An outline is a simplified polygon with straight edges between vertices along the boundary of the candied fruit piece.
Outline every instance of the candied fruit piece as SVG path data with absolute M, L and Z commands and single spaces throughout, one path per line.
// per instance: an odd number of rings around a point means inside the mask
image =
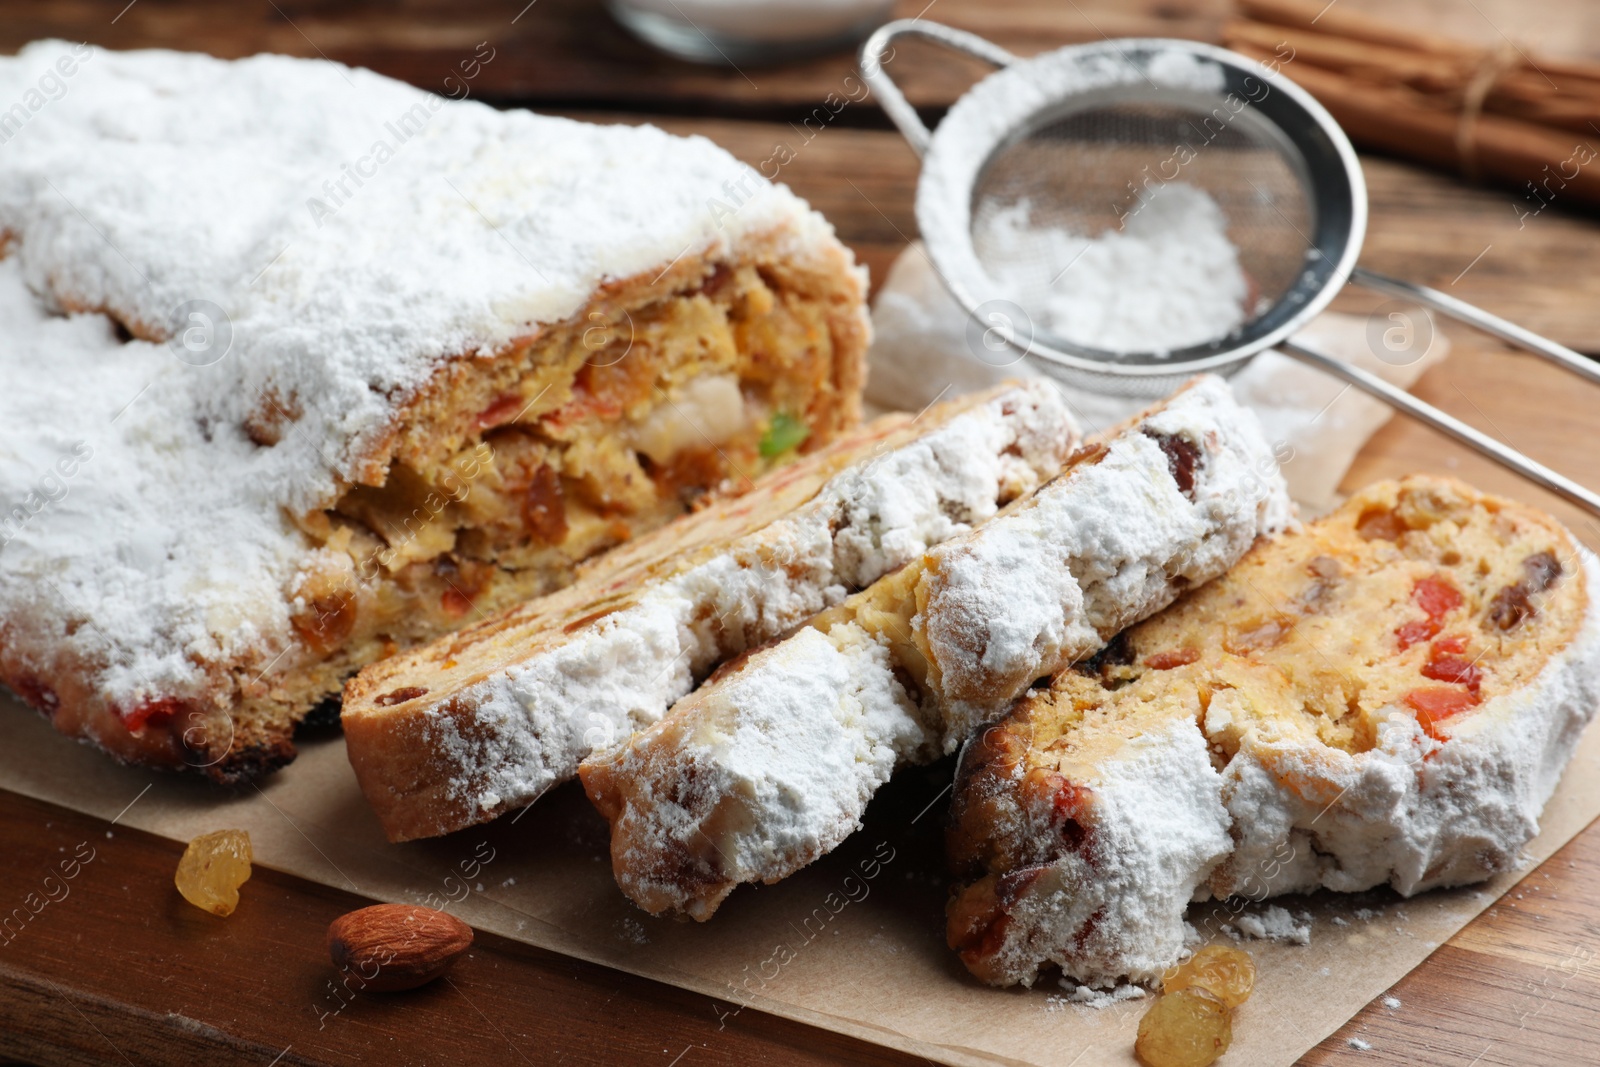
M 1438 620 L 1463 604 L 1463 598 L 1457 589 L 1442 577 L 1430 576 L 1418 580 L 1414 585 L 1413 598 L 1430 619 Z
M 1431 687 L 1410 691 L 1402 699 L 1416 714 L 1417 721 L 1429 736 L 1441 741 L 1446 740 L 1448 736 L 1443 730 L 1443 723 L 1478 704 L 1478 698 L 1469 691 L 1447 687 Z
M 252 850 L 248 832 L 241 830 L 220 830 L 197 837 L 190 842 L 179 863 L 175 878 L 176 887 L 186 900 L 197 907 L 223 917 L 231 915 L 239 903 L 239 887 L 251 877 Z
M 1250 996 L 1255 982 L 1256 970 L 1251 956 L 1242 949 L 1214 944 L 1201 949 L 1162 981 L 1162 991 L 1172 993 L 1185 988 L 1198 988 L 1213 995 L 1229 1009 L 1238 1007 Z
M 1231 1041 L 1231 1012 L 1216 998 L 1198 987 L 1159 994 L 1139 1022 L 1135 1051 L 1140 1061 L 1148 1067 L 1208 1067 L 1226 1051 Z
M 1178 649 L 1158 652 L 1146 657 L 1145 665 L 1153 670 L 1168 670 L 1193 663 L 1199 660 L 1201 654 L 1199 650 L 1191 647 L 1186 647 Z

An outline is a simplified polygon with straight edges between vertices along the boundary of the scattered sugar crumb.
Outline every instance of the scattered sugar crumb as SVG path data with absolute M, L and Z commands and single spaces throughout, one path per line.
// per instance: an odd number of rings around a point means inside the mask
M 1146 996 L 1146 990 L 1141 986 L 1125 983 L 1109 989 L 1098 989 L 1085 985 L 1080 985 L 1064 976 L 1058 981 L 1061 988 L 1067 991 L 1066 995 L 1049 995 L 1046 1002 L 1046 1011 L 1060 1011 L 1070 1004 L 1081 1005 L 1097 1009 L 1101 1009 L 1127 1000 L 1140 999 Z
M 1311 942 L 1311 922 L 1308 913 L 1292 914 L 1285 908 L 1274 905 L 1266 908 L 1258 914 L 1241 914 L 1236 921 L 1237 928 L 1243 935 L 1256 940 L 1270 940 L 1305 945 Z
M 1352 1038 L 1347 1042 L 1350 1048 L 1360 1051 L 1370 1051 L 1373 1047 L 1371 1044 L 1360 1038 Z
M 1384 997 L 1382 1002 L 1385 1007 L 1391 1010 L 1396 1010 L 1402 1007 L 1402 1001 L 1398 998 L 1391 995 Z
M 650 939 L 643 925 L 636 919 L 632 917 L 624 917 L 615 924 L 615 929 L 618 937 L 634 944 L 641 945 L 648 944 Z
M 1369 921 L 1375 917 L 1377 912 L 1369 908 L 1358 908 L 1354 913 L 1355 918 L 1364 922 Z
M 1347 927 L 1350 925 L 1348 920 L 1338 916 L 1334 916 L 1331 920 L 1334 925 L 1341 927 Z
M 507 888 L 515 886 L 517 883 L 516 877 L 507 877 L 501 884 L 501 888 Z
M 1325 966 L 1317 972 L 1319 977 L 1331 977 L 1331 967 L 1327 967 Z

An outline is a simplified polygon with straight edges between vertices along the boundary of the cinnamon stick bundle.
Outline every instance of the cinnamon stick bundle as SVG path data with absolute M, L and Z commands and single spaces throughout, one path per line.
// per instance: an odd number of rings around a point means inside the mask
M 1517 48 L 1485 49 L 1404 28 L 1318 0 L 1238 0 L 1241 17 L 1223 28 L 1224 45 L 1261 61 L 1275 57 L 1288 77 L 1316 96 L 1358 145 L 1513 186 L 1523 192 L 1531 212 L 1560 197 L 1600 206 L 1600 66 L 1576 62 L 1534 61 Z M 1283 63 L 1285 47 L 1293 58 Z

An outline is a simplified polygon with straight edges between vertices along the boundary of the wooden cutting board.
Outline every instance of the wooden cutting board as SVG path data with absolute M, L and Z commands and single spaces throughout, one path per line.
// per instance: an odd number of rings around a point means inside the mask
M 334 1027 L 320 1028 L 308 1006 L 321 1000 L 329 973 L 321 945 L 326 923 L 361 900 L 289 877 L 258 870 L 247 907 L 222 924 L 182 903 L 170 885 L 180 846 L 0 791 L 0 916 L 39 898 L 49 867 L 84 843 L 97 850 L 89 872 L 10 940 L 0 937 L 0 1062 L 139 1063 L 453 1062 L 706 1064 L 915 1063 L 916 1059 L 752 1011 L 722 1016 L 701 996 L 486 936 L 455 980 L 402 999 L 365 998 Z M 581 0 L 513 0 L 464 12 L 444 1 L 247 3 L 220 10 L 194 0 L 0 1 L 0 52 L 42 35 L 123 47 L 158 45 L 240 55 L 267 49 L 360 62 L 433 88 L 478 41 L 494 41 L 498 54 L 474 83 L 475 94 L 581 112 L 592 120 L 648 118 L 676 132 L 701 132 L 757 166 L 783 144 L 794 154 L 779 176 L 823 210 L 878 278 L 916 231 L 911 209 L 916 161 L 869 103 L 851 104 L 824 123 L 810 116 L 852 71 L 848 56 L 747 74 L 692 68 L 647 54 Z M 1529 1064 L 1600 1062 L 1591 1035 L 1600 1031 L 1600 894 L 1600 826 L 1593 825 L 1393 989 L 1399 1008 L 1377 1000 L 1304 1059 L 1304 1063 Z M 1512 193 L 1478 190 L 1400 163 L 1365 159 L 1373 207 L 1365 265 L 1443 288 L 1588 352 L 1600 348 L 1600 273 L 1589 267 L 1600 225 L 1553 208 L 1519 226 Z M 1419 395 L 1591 486 L 1600 486 L 1600 390 L 1467 332 L 1450 328 L 1455 353 L 1417 385 Z M 1211 36 L 1226 8 L 1220 0 L 1020 0 L 936 0 L 926 15 L 989 34 L 1020 53 L 1107 33 Z M 1482 0 L 1460 6 L 1427 0 L 1339 0 L 1472 39 L 1498 41 L 1500 25 L 1523 41 L 1566 53 L 1600 54 L 1600 15 L 1580 0 L 1546 4 L 1531 27 L 1514 0 Z M 1593 548 L 1600 548 L 1600 524 L 1419 426 L 1397 419 L 1375 437 L 1353 467 L 1345 487 L 1416 470 L 1446 472 L 1553 509 Z M 915 101 L 935 108 L 954 99 L 973 69 L 908 52 L 906 60 L 930 63 L 907 80 Z M 1338 306 L 1357 311 L 1377 304 L 1351 295 Z

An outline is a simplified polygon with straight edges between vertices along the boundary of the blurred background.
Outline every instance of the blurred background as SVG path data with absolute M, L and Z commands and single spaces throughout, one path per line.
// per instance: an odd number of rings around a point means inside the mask
M 735 50 L 705 11 L 743 7 L 761 12 L 749 25 L 781 44 L 806 32 L 795 13 L 810 8 L 825 32 L 856 13 L 925 18 L 973 31 L 1021 55 L 1109 36 L 1173 36 L 1223 43 L 1242 11 L 1230 0 L 909 0 L 885 5 L 867 0 L 776 0 L 738 5 L 725 0 L 621 0 L 645 11 L 690 17 L 722 47 L 715 63 L 686 62 L 651 47 L 627 30 L 601 0 L 341 2 L 337 0 L 243 0 L 225 5 L 186 0 L 0 0 L 0 53 L 41 37 L 63 37 L 120 49 L 166 47 L 236 57 L 264 51 L 332 59 L 373 69 L 445 95 L 605 121 L 652 121 L 674 132 L 704 134 L 813 201 L 872 270 L 875 287 L 917 229 L 911 208 L 917 161 L 866 92 L 849 44 L 808 58 L 769 61 Z M 1425 168 L 1393 162 L 1394 150 L 1381 148 L 1365 159 L 1374 211 L 1363 262 L 1376 270 L 1444 288 L 1582 351 L 1595 351 L 1600 277 L 1587 263 L 1599 230 L 1579 195 L 1532 194 L 1512 180 L 1490 190 L 1460 179 L 1449 166 Z M 1457 106 L 1479 70 L 1521 66 L 1541 86 L 1540 68 L 1550 70 L 1552 93 L 1568 60 L 1600 60 L 1600 4 L 1582 0 L 1321 0 L 1304 5 L 1248 4 L 1255 16 L 1280 6 L 1324 31 L 1341 18 L 1372 18 L 1420 51 L 1441 38 L 1477 49 L 1482 56 L 1456 63 L 1464 80 L 1446 94 Z M 914 41 L 904 45 L 891 69 L 913 103 L 932 121 L 985 70 L 980 64 Z M 1397 79 L 1388 52 L 1370 45 L 1367 74 L 1380 81 Z M 1561 136 L 1600 144 L 1599 103 L 1591 109 L 1598 130 Z M 1360 311 L 1372 299 L 1353 290 L 1337 306 Z M 1374 141 L 1341 115 L 1358 146 L 1372 150 Z M 1493 246 L 1459 281 L 1452 282 L 1487 246 Z

